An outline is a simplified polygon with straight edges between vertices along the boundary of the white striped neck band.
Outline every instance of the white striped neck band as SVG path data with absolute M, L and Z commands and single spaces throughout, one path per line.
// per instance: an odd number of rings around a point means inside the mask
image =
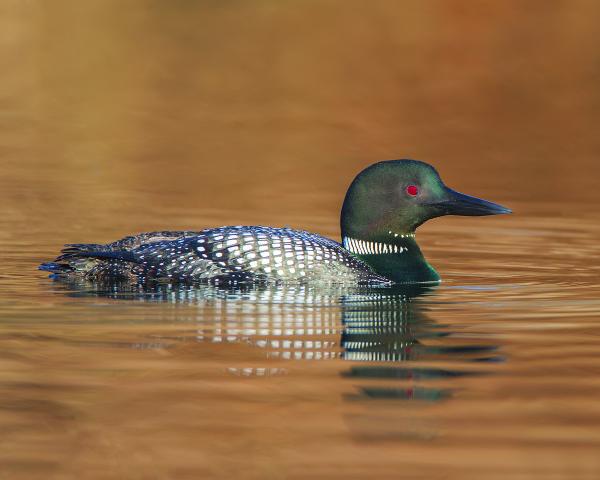
M 390 254 L 402 253 L 408 251 L 408 247 L 395 244 L 390 244 L 381 242 L 367 241 L 345 237 L 343 240 L 343 246 L 349 251 L 356 254 L 363 255 Z M 414 234 L 405 234 L 400 237 L 403 238 L 414 238 Z

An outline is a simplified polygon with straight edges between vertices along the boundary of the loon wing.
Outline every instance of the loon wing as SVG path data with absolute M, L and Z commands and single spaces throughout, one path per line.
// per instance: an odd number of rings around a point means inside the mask
M 390 283 L 387 279 L 378 275 L 365 263 L 346 250 L 338 243 L 319 235 L 287 228 L 276 228 L 256 226 L 245 227 L 224 227 L 206 230 L 174 241 L 148 244 L 134 250 L 140 261 L 151 269 L 153 276 L 193 281 L 206 279 L 229 282 L 261 281 L 347 283 Z

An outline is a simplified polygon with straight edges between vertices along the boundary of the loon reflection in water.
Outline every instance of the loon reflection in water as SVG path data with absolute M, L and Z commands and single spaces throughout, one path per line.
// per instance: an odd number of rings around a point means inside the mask
M 438 287 L 427 286 L 359 287 L 292 285 L 251 285 L 232 287 L 205 285 L 198 286 L 167 284 L 147 285 L 56 280 L 55 285 L 73 296 L 93 296 L 133 301 L 187 304 L 207 307 L 194 312 L 193 320 L 199 323 L 194 339 L 199 342 L 222 343 L 242 342 L 265 350 L 267 359 L 282 360 L 323 360 L 339 358 L 357 363 L 341 374 L 346 377 L 356 379 L 409 380 L 416 382 L 480 374 L 478 370 L 448 369 L 414 366 L 414 361 L 447 361 L 480 362 L 503 360 L 494 351 L 498 348 L 494 344 L 468 343 L 463 339 L 458 344 L 447 327 L 432 320 L 425 314 L 426 306 L 422 301 L 427 299 Z M 447 397 L 451 392 L 447 389 L 382 387 L 359 387 L 360 393 L 352 398 L 416 399 L 434 401 Z M 283 373 L 283 368 L 232 367 L 228 373 L 244 376 L 263 376 Z M 169 337 L 165 339 L 162 347 L 168 346 Z M 191 319 L 178 312 L 178 318 Z M 410 366 L 401 365 L 410 360 Z

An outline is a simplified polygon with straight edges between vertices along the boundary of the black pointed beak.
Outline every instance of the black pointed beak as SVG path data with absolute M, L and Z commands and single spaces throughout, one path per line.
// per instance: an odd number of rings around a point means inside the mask
M 441 210 L 443 215 L 481 216 L 489 215 L 506 214 L 512 213 L 511 210 L 498 204 L 457 192 L 451 189 L 447 188 L 447 196 L 446 200 L 436 203 L 435 206 Z

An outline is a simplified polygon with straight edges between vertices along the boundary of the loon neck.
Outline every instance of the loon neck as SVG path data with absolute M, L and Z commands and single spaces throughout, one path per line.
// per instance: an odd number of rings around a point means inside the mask
M 343 246 L 349 251 L 360 258 L 368 264 L 379 274 L 397 283 L 436 282 L 440 280 L 439 276 L 426 260 L 416 242 L 415 233 L 398 233 L 388 232 L 383 235 L 377 235 L 368 239 L 353 238 L 348 236 L 343 237 Z

